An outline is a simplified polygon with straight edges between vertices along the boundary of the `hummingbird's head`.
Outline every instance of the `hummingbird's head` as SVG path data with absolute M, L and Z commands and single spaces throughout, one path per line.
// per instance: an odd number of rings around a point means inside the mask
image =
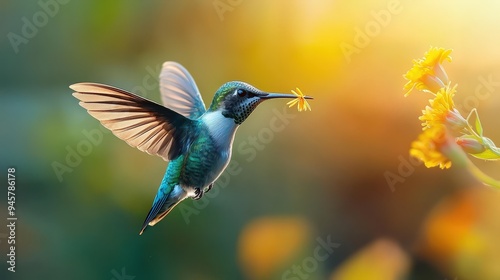
M 238 81 L 232 81 L 224 84 L 217 91 L 209 108 L 209 111 L 221 111 L 222 115 L 227 118 L 232 118 L 237 125 L 241 124 L 253 111 L 261 102 L 275 98 L 296 98 L 297 96 L 290 94 L 286 94 L 268 93 L 260 90 L 246 83 Z

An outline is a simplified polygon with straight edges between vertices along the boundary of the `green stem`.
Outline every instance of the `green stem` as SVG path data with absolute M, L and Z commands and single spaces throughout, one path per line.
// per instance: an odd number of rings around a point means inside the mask
M 451 160 L 453 164 L 459 167 L 465 168 L 478 180 L 486 185 L 499 189 L 500 189 L 500 181 L 494 179 L 484 173 L 470 160 L 465 152 L 457 145 L 452 137 L 447 137 L 447 143 L 442 146 L 442 150 L 443 154 Z
M 469 160 L 468 159 L 469 162 L 467 166 L 467 168 L 472 175 L 477 179 L 482 182 L 486 185 L 500 189 L 500 181 L 494 179 L 490 177 L 484 173 L 475 165 Z

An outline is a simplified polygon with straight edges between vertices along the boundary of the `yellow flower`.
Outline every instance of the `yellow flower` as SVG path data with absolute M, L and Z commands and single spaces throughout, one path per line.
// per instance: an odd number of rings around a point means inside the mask
M 297 98 L 291 101 L 287 102 L 287 104 L 290 107 L 295 106 L 293 105 L 298 104 L 298 111 L 307 111 L 308 108 L 310 112 L 311 110 L 311 108 L 307 101 L 304 99 L 306 98 L 299 88 L 296 88 L 297 92 L 293 90 L 290 91 L 297 96 Z
M 451 49 L 445 50 L 447 49 L 435 47 L 431 47 L 427 53 L 424 56 L 422 63 L 423 65 L 433 67 L 437 64 L 441 64 L 446 60 L 450 62 L 451 62 L 451 58 L 450 55 L 452 51 Z
M 436 93 L 441 88 L 448 84 L 448 77 L 442 66 L 442 64 L 445 60 L 451 62 L 450 53 L 453 51 L 450 49 L 446 50 L 442 48 L 431 47 L 423 58 L 413 61 L 414 65 L 404 76 L 408 81 L 403 88 L 406 90 L 405 97 L 415 88 L 422 91 Z
M 422 111 L 423 115 L 418 118 L 423 122 L 422 125 L 424 130 L 431 127 L 435 125 L 447 125 L 451 129 L 458 132 L 467 127 L 467 121 L 463 118 L 455 107 L 454 103 L 453 98 L 456 92 L 457 84 L 452 88 L 448 85 L 445 87 L 440 89 L 437 93 L 435 98 L 430 100 L 430 106 L 426 106 L 425 110 Z
M 441 169 L 450 168 L 452 163 L 447 157 L 445 157 L 441 151 L 448 143 L 445 125 L 435 125 L 423 131 L 419 136 L 417 140 L 412 142 L 410 151 L 410 155 L 415 157 L 421 160 L 427 168 L 438 166 L 438 164 Z

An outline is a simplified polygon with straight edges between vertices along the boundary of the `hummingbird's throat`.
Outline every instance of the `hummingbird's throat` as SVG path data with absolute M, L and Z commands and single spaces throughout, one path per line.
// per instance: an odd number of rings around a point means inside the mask
M 248 99 L 238 104 L 226 104 L 225 109 L 222 113 L 223 116 L 234 119 L 234 122 L 239 125 L 245 121 L 246 119 L 253 111 L 263 100 L 259 98 L 254 98 L 252 99 Z

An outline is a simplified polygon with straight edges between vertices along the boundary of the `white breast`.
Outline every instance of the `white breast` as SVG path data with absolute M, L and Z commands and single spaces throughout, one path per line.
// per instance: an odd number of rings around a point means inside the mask
M 224 117 L 220 112 L 207 112 L 201 117 L 203 121 L 207 126 L 210 134 L 215 142 L 220 148 L 220 156 L 217 161 L 213 163 L 214 167 L 210 173 L 207 178 L 209 182 L 214 182 L 220 175 L 227 166 L 230 160 L 231 156 L 232 146 L 236 130 L 240 126 L 235 123 L 233 119 Z
M 235 133 L 239 125 L 236 124 L 233 119 L 224 117 L 221 112 L 217 111 L 215 112 L 207 112 L 201 117 L 203 121 L 207 126 L 209 130 L 210 134 L 216 142 L 221 148 L 230 150 L 233 142 Z

